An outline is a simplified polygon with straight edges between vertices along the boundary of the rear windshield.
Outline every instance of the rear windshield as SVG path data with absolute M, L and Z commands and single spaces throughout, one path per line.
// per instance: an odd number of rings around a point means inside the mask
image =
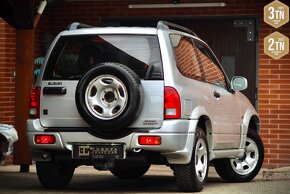
M 53 50 L 47 63 L 43 79 L 47 80 L 56 79 L 68 80 L 72 79 L 73 80 L 78 79 L 91 67 L 104 62 L 113 62 L 125 65 L 132 69 L 141 79 L 163 79 L 160 52 L 157 36 L 131 35 L 88 35 L 82 36 L 78 35 L 76 36 L 65 36 L 60 38 Z

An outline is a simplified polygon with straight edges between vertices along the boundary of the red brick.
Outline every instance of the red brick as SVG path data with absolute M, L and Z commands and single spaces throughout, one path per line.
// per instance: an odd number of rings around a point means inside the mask
M 277 74 L 282 75 L 280 74 L 284 75 L 282 74 L 288 74 L 290 77 L 290 70 L 270 70 L 270 74 Z
M 290 120 L 284 119 L 272 119 L 270 120 L 272 124 L 290 124 Z
M 262 136 L 263 138 L 276 139 L 278 138 L 278 134 L 263 134 Z
M 263 104 L 261 105 L 260 103 L 259 108 L 260 109 L 268 109 L 266 110 L 273 109 L 278 109 L 278 105 L 270 105 L 266 104 L 268 105 Z
M 289 130 L 290 128 L 290 124 L 281 124 L 279 125 L 280 129 L 288 129 Z
M 290 92 L 290 90 L 282 89 L 274 89 L 270 90 L 270 93 L 273 94 L 289 94 Z
M 269 153 L 279 154 L 278 156 L 280 156 L 280 154 L 287 154 L 289 153 L 290 156 L 290 154 L 288 150 L 286 149 L 273 149 L 271 148 Z
M 273 114 L 290 114 L 290 108 L 289 110 L 285 109 L 287 110 L 283 110 L 279 109 L 280 110 L 270 110 L 270 113 Z
M 278 67 L 280 66 L 276 64 L 275 65 L 271 64 L 269 65 L 259 65 L 259 68 L 264 69 L 272 69 L 270 70 L 275 69 L 277 70 L 281 68 Z
M 290 145 L 290 144 L 286 145 L 288 144 L 282 144 L 278 145 L 279 147 L 279 148 L 283 149 L 287 149 L 289 153 Z
M 279 97 L 279 95 L 278 94 L 274 95 L 269 95 L 259 94 L 258 96 L 259 100 L 264 99 L 278 99 Z
M 276 143 L 280 145 L 281 144 L 290 144 L 289 139 L 288 140 L 284 139 L 270 139 L 270 143 L 274 143 L 275 144 Z
M 281 108 L 279 109 L 285 109 L 289 110 L 290 109 L 290 105 L 287 105 L 283 104 L 282 106 L 282 103 L 279 107 Z
M 263 119 L 278 119 L 278 115 L 268 114 L 270 115 L 265 114 L 261 114 L 260 117 Z
M 265 153 L 264 156 L 265 157 L 269 159 L 277 159 L 278 158 L 278 154 L 269 153 Z
M 278 125 L 272 124 L 263 124 L 263 128 L 276 128 L 277 126 Z

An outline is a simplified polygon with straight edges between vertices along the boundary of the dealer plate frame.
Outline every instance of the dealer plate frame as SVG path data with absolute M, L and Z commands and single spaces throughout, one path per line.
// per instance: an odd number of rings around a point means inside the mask
M 126 157 L 126 145 L 121 143 L 100 144 L 91 144 L 81 143 L 77 143 L 72 145 L 72 158 L 75 159 L 125 159 Z

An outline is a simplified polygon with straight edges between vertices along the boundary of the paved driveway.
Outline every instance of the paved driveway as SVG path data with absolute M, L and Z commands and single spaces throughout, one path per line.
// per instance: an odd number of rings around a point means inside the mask
M 0 193 L 81 193 L 151 193 L 179 193 L 175 184 L 175 181 L 172 172 L 169 168 L 162 166 L 152 166 L 145 176 L 139 179 L 131 180 L 121 180 L 115 177 L 108 172 L 102 172 L 94 170 L 92 167 L 79 167 L 76 171 L 71 183 L 67 189 L 63 190 L 48 190 L 43 188 L 38 181 L 34 166 L 31 167 L 31 173 L 17 173 L 19 167 L 11 166 L 0 166 Z M 247 194 L 277 194 L 290 194 L 290 180 L 263 181 L 260 174 L 254 181 L 247 183 L 225 183 L 217 176 L 211 167 L 207 184 L 205 188 L 201 193 L 205 194 L 209 193 L 214 194 Z

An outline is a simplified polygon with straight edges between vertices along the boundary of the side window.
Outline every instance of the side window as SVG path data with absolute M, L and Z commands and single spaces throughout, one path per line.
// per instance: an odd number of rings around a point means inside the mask
M 201 81 L 205 81 L 204 78 L 203 70 L 199 61 L 197 57 L 198 50 L 192 43 L 191 39 L 179 35 L 173 34 L 171 34 L 170 37 L 172 46 L 175 53 L 176 58 L 177 62 L 177 67 L 183 76 L 196 80 Z
M 177 67 L 183 76 L 196 80 L 214 84 L 221 87 L 226 88 L 226 83 L 224 75 L 222 71 L 219 67 L 217 62 L 216 62 L 214 57 L 212 56 L 211 51 L 202 45 L 194 41 L 187 37 L 181 36 L 182 35 L 171 34 L 170 37 L 171 41 L 175 54 L 177 62 Z
M 212 55 L 210 50 L 200 44 L 195 42 L 194 44 L 196 45 L 198 52 L 196 52 L 197 57 L 202 66 L 205 77 L 205 82 L 211 83 L 221 87 L 226 88 L 226 83 L 224 75 L 222 71 L 219 67 L 215 60 L 215 59 Z

